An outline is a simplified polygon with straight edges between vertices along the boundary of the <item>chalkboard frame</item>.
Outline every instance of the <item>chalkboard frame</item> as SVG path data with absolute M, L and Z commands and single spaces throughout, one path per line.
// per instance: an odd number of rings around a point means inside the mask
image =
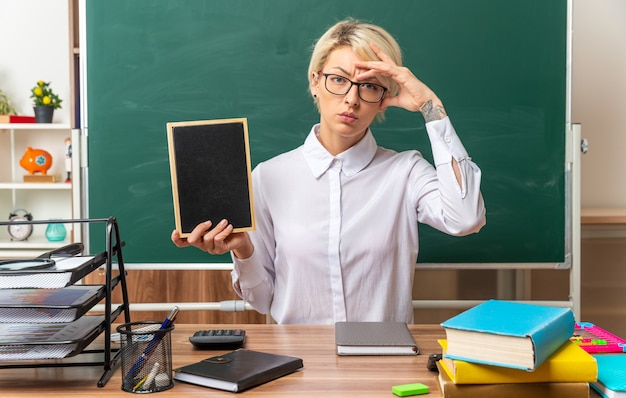
M 321 3 L 310 0 L 294 3 L 287 0 L 155 0 L 147 3 L 116 0 L 106 3 L 86 0 L 86 37 L 80 48 L 85 67 L 87 113 L 84 128 L 89 131 L 88 206 L 90 215 L 115 215 L 127 231 L 127 260 L 137 264 L 231 263 L 230 256 L 209 256 L 197 250 L 179 250 L 168 241 L 173 224 L 166 144 L 162 132 L 167 120 L 196 120 L 245 115 L 250 122 L 252 166 L 300 145 L 318 116 L 311 101 L 305 74 L 312 41 L 334 22 L 349 16 L 388 27 L 403 48 L 404 64 L 439 94 L 468 152 L 483 171 L 483 193 L 487 207 L 487 225 L 477 234 L 454 238 L 421 224 L 418 267 L 519 268 L 567 268 L 571 265 L 572 201 L 567 145 L 572 147 L 571 126 L 571 0 L 503 3 L 497 0 L 449 1 L 429 3 L 401 0 L 392 3 L 352 1 Z M 418 148 L 428 161 L 433 161 L 422 119 L 390 107 L 383 123 L 371 126 L 380 146 L 400 151 Z
M 187 237 L 199 223 L 210 220 L 214 226 L 224 218 L 234 226 L 234 233 L 255 230 L 254 204 L 251 177 L 251 168 L 247 118 L 232 118 L 195 121 L 171 122 L 167 123 L 168 146 L 176 229 L 182 237 Z

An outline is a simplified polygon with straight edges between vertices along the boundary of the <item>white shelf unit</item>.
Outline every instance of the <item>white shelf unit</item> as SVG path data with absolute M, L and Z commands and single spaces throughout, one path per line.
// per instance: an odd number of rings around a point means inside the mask
M 34 220 L 67 219 L 80 218 L 80 191 L 80 157 L 79 130 L 74 130 L 67 124 L 52 123 L 16 124 L 0 124 L 0 218 L 8 220 L 10 213 L 17 209 L 24 209 L 30 213 Z M 65 223 L 67 235 L 63 242 L 49 242 L 45 236 L 46 224 L 35 225 L 31 237 L 25 241 L 12 241 L 6 228 L 0 229 L 0 258 L 26 258 L 38 255 L 45 251 L 70 243 L 81 241 L 81 227 Z M 58 176 L 58 181 L 53 183 L 23 183 L 23 176 L 29 173 L 18 164 L 27 147 L 47 150 L 52 156 L 52 165 L 46 174 Z M 72 138 L 72 157 L 71 161 L 72 177 L 71 182 L 66 182 L 65 138 Z

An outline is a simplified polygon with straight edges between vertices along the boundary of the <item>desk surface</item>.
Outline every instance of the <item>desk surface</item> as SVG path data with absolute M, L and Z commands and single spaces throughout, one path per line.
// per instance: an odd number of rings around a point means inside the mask
M 429 353 L 441 352 L 436 340 L 444 336 L 444 330 L 438 325 L 409 325 L 422 354 L 416 356 L 356 357 L 336 356 L 333 325 L 248 325 L 220 325 L 215 328 L 231 328 L 243 327 L 246 331 L 246 348 L 250 349 L 301 357 L 305 368 L 295 373 L 236 395 L 251 395 L 269 397 L 328 397 L 356 395 L 360 397 L 396 397 L 391 392 L 392 385 L 420 382 L 428 385 L 431 391 L 428 397 L 440 397 L 434 378 L 436 374 L 425 369 Z M 93 397 L 130 396 L 130 393 L 121 390 L 121 368 L 117 369 L 110 381 L 102 388 L 96 387 L 103 370 L 99 365 L 87 367 L 7 369 L 0 369 L 0 389 L 2 397 Z M 211 329 L 212 325 L 177 325 L 172 335 L 173 367 L 180 367 L 223 352 L 195 350 L 187 339 L 197 329 Z M 233 393 L 209 389 L 176 381 L 171 390 L 155 393 L 157 397 L 189 396 L 234 397 Z
M 409 325 L 420 351 L 420 356 L 336 356 L 334 340 L 334 327 L 329 325 L 251 325 L 177 325 L 172 335 L 173 367 L 178 367 L 224 352 L 195 350 L 187 338 L 199 329 L 244 327 L 247 332 L 246 348 L 256 350 L 301 357 L 305 367 L 297 372 L 236 395 L 270 397 L 345 397 L 349 396 L 368 397 L 397 397 L 390 392 L 393 385 L 421 382 L 430 387 L 429 398 L 442 397 L 435 383 L 435 373 L 428 371 L 426 365 L 429 354 L 441 352 L 436 340 L 444 337 L 444 330 L 438 325 Z M 99 365 L 87 367 L 7 369 L 0 369 L 0 389 L 2 397 L 95 397 L 130 396 L 130 393 L 121 390 L 121 371 L 119 367 L 108 383 L 102 388 L 96 387 L 103 370 Z M 205 396 L 234 398 L 234 394 L 175 381 L 173 389 L 157 393 L 155 397 Z

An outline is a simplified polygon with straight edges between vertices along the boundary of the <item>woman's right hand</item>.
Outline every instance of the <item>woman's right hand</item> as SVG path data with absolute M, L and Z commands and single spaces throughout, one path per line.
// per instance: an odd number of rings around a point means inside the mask
M 237 258 L 245 259 L 252 255 L 254 248 L 247 232 L 243 232 L 233 233 L 233 226 L 226 220 L 222 220 L 212 229 L 212 221 L 206 221 L 197 225 L 187 238 L 182 238 L 176 229 L 172 232 L 171 239 L 176 246 L 181 248 L 184 247 L 193 246 L 203 251 L 213 254 L 223 254 L 232 251 Z

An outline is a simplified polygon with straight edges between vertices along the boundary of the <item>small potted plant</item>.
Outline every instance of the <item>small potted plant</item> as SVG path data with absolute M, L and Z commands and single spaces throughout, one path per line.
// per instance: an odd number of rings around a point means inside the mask
M 17 114 L 15 109 L 12 105 L 10 100 L 8 96 L 0 89 L 0 115 L 13 115 Z
M 30 97 L 34 99 L 33 106 L 35 113 L 36 121 L 39 123 L 51 123 L 53 115 L 55 109 L 60 109 L 62 100 L 53 91 L 50 87 L 50 82 L 46 82 L 39 80 L 36 86 L 32 88 Z

